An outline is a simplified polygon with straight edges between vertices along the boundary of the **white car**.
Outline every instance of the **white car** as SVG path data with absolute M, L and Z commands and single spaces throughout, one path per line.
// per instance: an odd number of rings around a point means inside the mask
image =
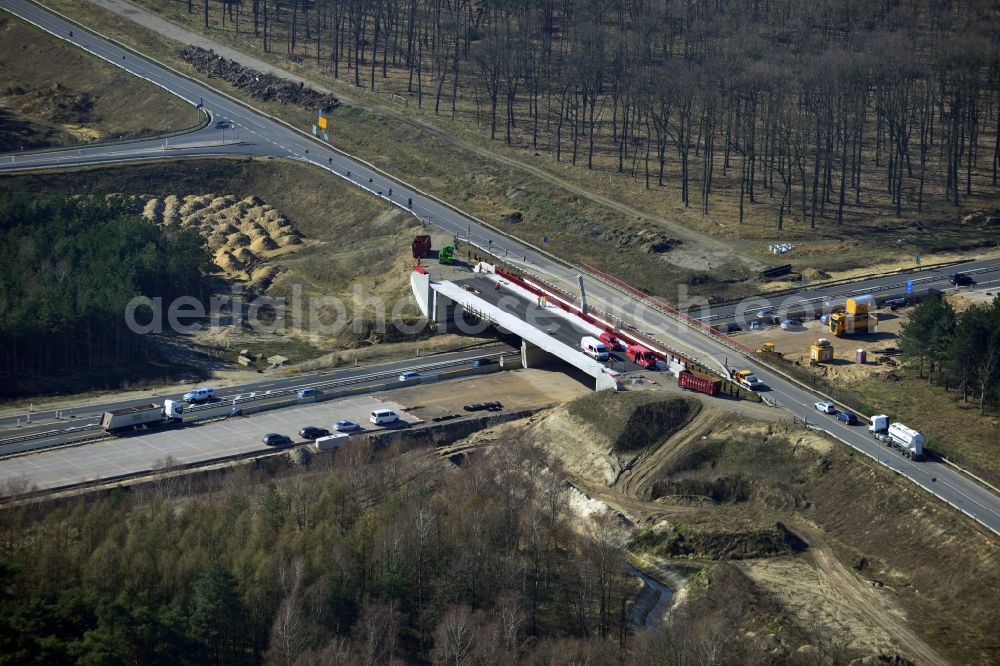
M 814 405 L 817 410 L 826 414 L 836 414 L 838 411 L 833 403 L 824 401 L 816 402 Z
M 415 381 L 420 379 L 421 377 L 420 373 L 413 371 L 406 371 L 399 375 L 398 379 L 400 382 Z
M 335 429 L 339 432 L 349 432 L 353 431 L 360 430 L 361 426 L 357 423 L 349 420 L 338 420 L 335 424 Z

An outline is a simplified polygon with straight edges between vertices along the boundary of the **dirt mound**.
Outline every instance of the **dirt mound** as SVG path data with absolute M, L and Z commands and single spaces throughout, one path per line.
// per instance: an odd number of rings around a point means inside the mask
M 650 498 L 663 503 L 684 505 L 696 501 L 718 504 L 736 504 L 749 502 L 772 509 L 792 509 L 805 505 L 808 500 L 794 479 L 822 465 L 822 455 L 830 450 L 829 441 L 804 428 L 791 428 L 785 424 L 756 422 L 739 419 L 705 433 L 664 462 L 650 485 Z
M 651 444 L 664 441 L 687 424 L 699 411 L 700 403 L 695 400 L 670 396 L 657 392 L 631 392 L 617 393 L 604 391 L 588 395 L 559 408 L 535 425 L 529 432 L 528 437 L 538 445 L 549 450 L 560 459 L 569 474 L 588 482 L 611 486 L 642 450 Z
M 566 407 L 572 416 L 589 424 L 603 434 L 614 451 L 630 451 L 643 448 L 655 442 L 665 440 L 684 426 L 698 413 L 702 403 L 695 400 L 675 397 L 667 397 L 659 393 L 629 392 L 624 393 L 608 392 L 599 392 L 571 403 Z
M 244 268 L 244 263 L 240 261 L 231 253 L 224 249 L 220 249 L 215 253 L 214 260 L 215 264 L 228 274 L 238 274 L 243 272 Z
M 301 83 L 296 83 L 240 65 L 238 62 L 224 58 L 213 51 L 189 45 L 180 50 L 180 56 L 197 70 L 211 78 L 220 78 L 258 99 L 293 104 L 312 111 L 319 109 L 328 111 L 340 105 L 337 97 L 319 92 Z
M 302 237 L 286 217 L 259 198 L 253 196 L 238 200 L 234 195 L 207 194 L 181 196 L 171 195 L 161 199 L 150 196 L 133 197 L 136 210 L 153 223 L 197 228 L 213 255 L 215 264 L 228 279 L 245 282 L 252 290 L 264 292 L 282 270 L 281 266 L 270 264 L 272 258 L 304 244 Z
M 253 270 L 251 278 L 248 287 L 253 291 L 260 293 L 266 292 L 273 282 L 275 277 L 281 272 L 280 267 L 271 265 L 272 266 L 263 266 Z
M 803 277 L 809 280 L 825 280 L 831 278 L 830 274 L 823 270 L 809 267 L 811 268 L 806 268 L 801 271 Z
M 806 545 L 792 533 L 788 531 L 782 523 L 778 522 L 772 526 L 762 527 L 750 525 L 714 529 L 701 526 L 682 530 L 674 528 L 664 536 L 654 551 L 657 555 L 675 557 L 691 557 L 703 559 L 724 560 L 769 557 L 797 552 L 805 549 Z
M 269 236 L 261 236 L 253 241 L 250 246 L 249 250 L 254 253 L 261 254 L 277 249 L 279 247 L 277 242 Z

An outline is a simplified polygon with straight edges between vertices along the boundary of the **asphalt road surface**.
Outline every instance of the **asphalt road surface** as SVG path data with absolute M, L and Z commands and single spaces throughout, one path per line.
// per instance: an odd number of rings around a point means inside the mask
M 736 324 L 743 328 L 763 310 L 770 310 L 782 320 L 785 314 L 817 314 L 830 311 L 832 307 L 844 304 L 846 298 L 868 294 L 872 294 L 879 300 L 924 295 L 930 290 L 951 291 L 987 290 L 995 292 L 1000 286 L 1000 259 L 995 258 L 930 269 L 916 269 L 882 277 L 871 278 L 834 285 L 818 285 L 812 288 L 805 287 L 787 295 L 771 297 L 748 298 L 739 302 L 694 309 L 689 312 L 696 318 L 711 324 L 730 323 Z M 950 276 L 955 273 L 968 274 L 974 281 L 974 285 L 957 287 L 951 284 Z
M 172 150 L 176 156 L 207 154 L 244 154 L 284 156 L 310 162 L 419 216 L 448 233 L 465 238 L 568 291 L 575 292 L 578 271 L 551 256 L 496 231 L 437 200 L 422 194 L 360 161 L 305 136 L 202 85 L 108 43 L 24 0 L 0 0 L 1 7 L 62 38 L 66 39 L 196 104 L 201 99 L 213 122 L 225 119 L 237 124 L 241 143 Z M 968 514 L 1000 535 L 1000 498 L 950 466 L 933 462 L 913 463 L 892 450 L 875 448 L 864 426 L 849 427 L 831 419 L 827 421 L 812 408 L 818 397 L 752 360 L 737 356 L 735 352 L 601 282 L 588 282 L 589 301 L 653 333 L 715 368 L 750 367 L 769 385 L 779 407 L 797 417 L 821 423 L 831 434 L 858 450 L 872 456 Z M 26 155 L 0 156 L 0 171 L 148 158 L 159 141 L 115 145 L 115 155 L 108 155 L 108 146 Z M 865 292 L 869 288 L 861 281 L 854 286 Z
M 72 410 L 73 419 L 63 410 L 66 417 L 57 421 L 54 411 L 35 412 L 33 425 L 17 427 L 18 417 L 12 416 L 0 419 L 0 456 L 7 456 L 50 447 L 74 440 L 82 433 L 76 429 L 97 424 L 103 412 L 130 406 L 153 403 L 162 404 L 164 399 L 182 400 L 182 393 L 151 395 L 145 398 L 94 403 Z M 373 365 L 335 369 L 323 372 L 270 379 L 217 390 L 218 403 L 230 402 L 237 396 L 247 397 L 250 393 L 263 394 L 269 392 L 302 388 L 325 382 L 343 380 L 381 373 L 399 373 L 434 363 L 471 360 L 516 351 L 508 345 L 500 344 L 493 346 L 464 351 L 446 353 L 415 359 L 409 359 Z M 21 442 L 11 442 L 8 440 L 30 434 L 46 434 L 50 434 Z M 373 384 L 383 384 L 385 379 L 369 382 Z
M 262 444 L 263 434 L 274 432 L 287 435 L 295 442 L 305 441 L 297 434 L 301 426 L 312 425 L 333 430 L 333 423 L 339 419 L 351 419 L 362 426 L 361 433 L 409 426 L 421 420 L 402 411 L 402 406 L 392 402 L 378 400 L 371 396 L 355 396 L 303 406 L 293 407 L 176 429 L 165 430 L 90 444 L 85 447 L 87 455 L 80 455 L 81 447 L 63 448 L 10 459 L 0 463 L 0 487 L 51 490 L 102 480 L 111 480 L 157 470 L 246 454 L 270 452 L 276 449 Z M 370 424 L 370 411 L 377 408 L 394 409 L 402 420 L 398 423 L 384 426 Z

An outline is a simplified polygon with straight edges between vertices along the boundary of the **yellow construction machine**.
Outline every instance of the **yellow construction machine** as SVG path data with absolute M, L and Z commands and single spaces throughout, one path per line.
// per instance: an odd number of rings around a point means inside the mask
M 845 310 L 841 312 L 836 312 L 829 316 L 829 325 L 831 333 L 838 337 L 848 335 L 869 333 L 875 330 L 878 317 L 874 314 L 875 302 L 873 295 L 866 295 L 847 299 Z

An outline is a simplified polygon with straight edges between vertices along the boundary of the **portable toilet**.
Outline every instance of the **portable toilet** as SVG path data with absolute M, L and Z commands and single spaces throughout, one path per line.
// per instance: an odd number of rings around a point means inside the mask
M 866 350 L 862 348 L 856 350 L 856 363 L 861 364 L 865 364 L 867 359 Z

